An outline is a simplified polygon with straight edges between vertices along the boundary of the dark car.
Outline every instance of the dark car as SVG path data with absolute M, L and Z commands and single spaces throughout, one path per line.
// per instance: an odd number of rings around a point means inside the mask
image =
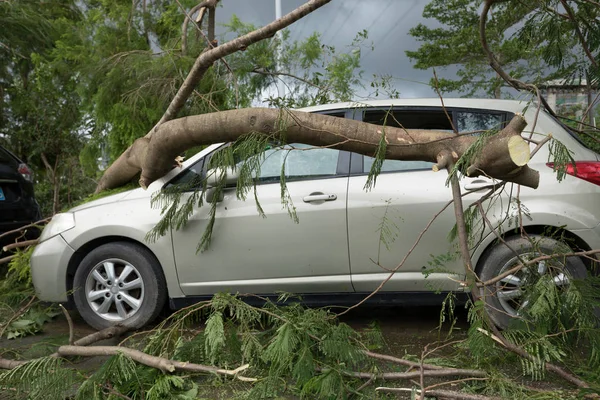
M 39 206 L 34 197 L 33 174 L 31 169 L 22 161 L 12 153 L 0 145 L 0 234 L 12 230 L 41 219 Z M 15 238 L 5 238 L 0 239 L 3 245 L 10 240 Z M 31 229 L 28 236 L 36 234 Z

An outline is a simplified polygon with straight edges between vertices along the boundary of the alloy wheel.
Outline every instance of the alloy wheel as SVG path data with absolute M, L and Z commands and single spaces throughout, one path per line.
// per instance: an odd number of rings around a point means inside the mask
M 85 288 L 85 293 L 87 301 L 93 311 L 98 315 L 106 320 L 118 322 L 125 320 L 133 316 L 140 308 L 144 299 L 144 282 L 139 271 L 131 264 L 125 261 L 118 259 L 107 259 L 97 264 L 90 272 L 87 278 Z

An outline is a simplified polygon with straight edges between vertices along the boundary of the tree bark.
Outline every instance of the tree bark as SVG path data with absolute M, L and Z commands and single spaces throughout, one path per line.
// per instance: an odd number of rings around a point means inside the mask
M 194 146 L 233 141 L 252 132 L 260 132 L 275 139 L 284 138 L 289 143 L 299 142 L 317 146 L 325 146 L 373 156 L 384 134 L 387 145 L 386 158 L 391 159 L 437 162 L 440 168 L 440 160 L 450 157 L 455 161 L 478 139 L 472 136 L 425 130 L 412 130 L 374 125 L 353 120 L 294 111 L 254 108 L 220 112 L 188 117 L 168 122 L 160 126 L 151 140 L 147 138 L 138 139 L 126 153 L 105 174 L 103 188 L 116 187 L 129 180 L 141 171 L 140 185 L 145 188 L 172 168 L 173 159 L 183 151 Z M 485 175 L 535 188 L 539 182 L 539 172 L 530 169 L 522 162 L 528 157 L 510 151 L 519 142 L 521 151 L 530 149 L 520 135 L 527 122 L 518 114 L 501 132 L 487 139 L 485 148 L 469 167 L 469 176 Z
M 485 371 L 468 369 L 444 368 L 445 369 L 429 370 L 410 372 L 387 372 L 381 373 L 359 372 L 350 372 L 342 371 L 341 374 L 348 376 L 363 379 L 374 379 L 395 380 L 414 379 L 418 378 L 422 375 L 426 377 L 440 377 L 455 376 L 478 377 L 482 378 L 487 377 L 487 373 Z
M 232 376 L 242 381 L 251 382 L 257 381 L 256 379 L 247 377 L 239 376 L 238 373 L 245 370 L 249 367 L 248 363 L 233 370 L 223 369 L 211 366 L 179 361 L 150 355 L 141 351 L 125 347 L 115 346 L 97 346 L 87 347 L 66 345 L 60 346 L 57 352 L 59 356 L 84 356 L 88 357 L 93 356 L 108 356 L 120 354 L 124 354 L 137 362 L 160 370 L 164 372 L 173 372 L 177 370 L 182 371 L 211 373 L 223 375 Z
M 214 10 L 219 0 L 206 0 L 195 6 L 186 14 L 182 26 L 181 49 L 183 54 L 185 55 L 187 51 L 187 46 L 188 26 L 192 16 L 197 12 L 199 13 L 195 21 L 199 29 L 201 29 L 202 20 L 207 11 L 210 10 L 210 12 L 213 16 L 213 20 L 212 39 L 210 36 L 211 31 L 209 26 L 209 41 L 214 40 Z
M 28 240 L 20 242 L 13 243 L 6 245 L 2 248 L 2 251 L 6 252 L 17 248 L 29 247 L 30 246 L 37 245 L 39 241 L 38 239 L 31 239 L 33 240 Z

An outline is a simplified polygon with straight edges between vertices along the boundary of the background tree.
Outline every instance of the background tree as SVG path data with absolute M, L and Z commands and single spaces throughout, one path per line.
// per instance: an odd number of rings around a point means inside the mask
M 598 67 L 585 53 L 598 54 L 600 48 L 598 20 L 600 12 L 597 2 L 582 0 L 571 1 L 557 0 L 528 2 L 505 1 L 496 3 L 487 21 L 486 26 L 489 47 L 494 53 L 498 63 L 514 78 L 537 85 L 553 79 L 589 78 L 593 83 L 598 81 Z M 478 27 L 482 0 L 433 0 L 424 8 L 423 17 L 435 20 L 440 26 L 435 28 L 420 24 L 410 30 L 410 34 L 422 43 L 418 50 L 406 52 L 407 56 L 415 61 L 415 67 L 421 69 L 456 66 L 458 79 L 441 78 L 437 84 L 432 81 L 432 86 L 438 85 L 441 92 L 460 92 L 469 95 L 480 93 L 499 98 L 515 93 L 502 90 L 509 85 L 491 69 L 481 44 Z M 582 42 L 576 31 L 581 31 Z
M 57 58 L 57 47 L 64 36 L 70 34 L 73 24 L 82 18 L 74 1 L 58 1 L 43 3 L 28 1 L 7 1 L 0 4 L 3 29 L 1 41 L 4 45 L 0 50 L 0 76 L 1 110 L 0 138 L 21 158 L 31 165 L 37 173 L 37 194 L 44 214 L 52 214 L 60 210 L 62 204 L 69 206 L 73 200 L 89 191 L 92 182 L 87 182 L 79 168 L 74 167 L 78 162 L 78 155 L 84 140 L 81 130 L 81 102 L 77 90 L 77 80 L 71 65 Z

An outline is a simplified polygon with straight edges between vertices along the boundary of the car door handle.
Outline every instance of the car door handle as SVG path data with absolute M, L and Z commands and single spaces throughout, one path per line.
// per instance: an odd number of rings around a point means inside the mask
M 472 181 L 468 183 L 467 183 L 463 186 L 465 190 L 471 191 L 476 190 L 480 190 L 493 187 L 499 183 L 495 181 L 487 179 L 476 179 Z
M 333 201 L 337 199 L 337 195 L 335 194 L 312 193 L 311 193 L 310 195 L 303 197 L 303 201 L 308 203 L 311 202 L 316 202 Z

